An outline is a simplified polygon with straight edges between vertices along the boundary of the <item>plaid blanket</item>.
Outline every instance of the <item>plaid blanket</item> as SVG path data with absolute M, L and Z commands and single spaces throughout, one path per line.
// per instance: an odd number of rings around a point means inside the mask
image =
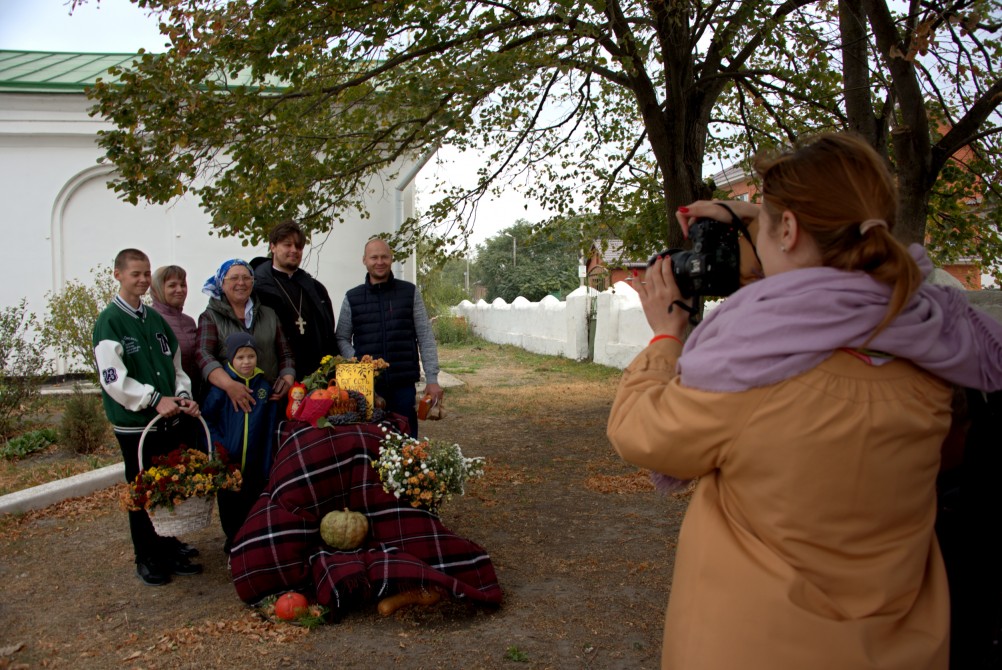
M 382 429 L 373 423 L 314 429 L 304 422 L 288 421 L 280 426 L 280 440 L 268 487 L 255 504 L 234 541 L 230 557 L 231 574 L 240 599 L 252 604 L 267 596 L 289 590 L 315 593 L 317 602 L 337 613 L 408 589 L 437 586 L 454 598 L 499 605 L 503 597 L 491 560 L 482 547 L 449 531 L 433 513 L 413 508 L 385 492 L 371 460 L 378 457 Z M 320 540 L 319 523 L 326 513 L 347 508 L 367 515 L 371 532 L 361 548 L 345 552 L 333 550 Z

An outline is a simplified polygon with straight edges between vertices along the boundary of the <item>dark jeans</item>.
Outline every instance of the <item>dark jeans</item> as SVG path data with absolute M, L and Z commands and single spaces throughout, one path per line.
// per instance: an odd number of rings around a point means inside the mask
M 418 423 L 416 407 L 416 390 L 414 384 L 404 386 L 390 387 L 377 387 L 376 391 L 386 402 L 387 410 L 404 416 L 408 419 L 410 429 L 409 433 L 411 437 L 418 438 Z
M 266 483 L 258 477 L 245 477 L 240 491 L 221 491 L 217 494 L 218 512 L 222 528 L 226 537 L 226 549 L 231 547 L 237 533 L 242 526 L 255 502 L 260 496 L 265 487 Z
M 143 444 L 143 453 L 144 469 L 150 467 L 154 456 L 167 454 L 183 444 L 196 444 L 195 434 L 190 426 L 176 419 L 162 419 L 149 431 Z M 145 510 L 128 512 L 130 531 L 136 559 L 156 559 L 160 555 L 162 547 L 160 538 L 154 529 Z M 125 434 L 116 432 L 115 435 L 119 443 L 125 467 L 125 479 L 130 483 L 134 481 L 140 470 L 138 459 L 140 434 Z

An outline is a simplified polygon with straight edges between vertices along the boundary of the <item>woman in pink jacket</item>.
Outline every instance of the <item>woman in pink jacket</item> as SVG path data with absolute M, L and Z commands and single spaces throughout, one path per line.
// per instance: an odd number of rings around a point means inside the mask
M 990 391 L 1002 388 L 1002 325 L 968 306 L 963 292 L 921 283 L 931 266 L 921 247 L 905 248 L 892 237 L 897 201 L 892 179 L 880 157 L 858 137 L 825 134 L 789 152 L 755 165 L 762 179 L 762 204 L 726 203 L 747 224 L 757 224 L 756 248 L 764 278 L 740 289 L 707 316 L 683 344 L 687 316 L 667 258 L 656 261 L 636 289 L 655 336 L 624 373 L 609 419 L 608 437 L 624 459 L 676 480 L 698 479 L 680 535 L 665 629 L 662 667 L 676 669 L 870 668 L 908 670 L 948 667 L 949 609 L 946 575 L 934 532 L 936 479 L 942 443 L 950 425 L 951 383 Z M 719 203 L 699 202 L 680 209 L 677 218 L 685 231 L 694 218 L 732 219 Z
M 196 356 L 197 345 L 196 324 L 193 318 L 182 312 L 188 293 L 185 270 L 178 265 L 161 266 L 153 273 L 151 285 L 152 307 L 165 318 L 178 340 L 182 358 L 182 365 L 192 382 L 193 397 L 200 401 L 202 376 L 197 363 Z

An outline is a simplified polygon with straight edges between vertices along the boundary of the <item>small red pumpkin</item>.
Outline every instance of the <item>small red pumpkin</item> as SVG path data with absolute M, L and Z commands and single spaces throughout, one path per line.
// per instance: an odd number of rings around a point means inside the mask
M 349 396 L 346 390 L 337 385 L 336 381 L 332 381 L 328 387 L 331 399 L 335 401 L 335 403 L 342 403 L 349 400 Z
M 281 595 L 277 600 L 275 604 L 275 615 L 280 619 L 289 621 L 294 620 L 308 613 L 309 604 L 306 598 L 302 594 L 295 592 L 288 592 Z
M 329 388 L 327 389 L 317 389 L 311 392 L 309 395 L 310 398 L 320 400 L 332 400 L 336 399 L 334 395 Z

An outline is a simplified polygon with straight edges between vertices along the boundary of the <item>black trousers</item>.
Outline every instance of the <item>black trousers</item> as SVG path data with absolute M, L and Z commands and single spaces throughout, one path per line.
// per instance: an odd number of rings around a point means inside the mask
M 416 407 L 416 389 L 414 383 L 408 385 L 388 387 L 378 387 L 374 390 L 386 401 L 386 410 L 403 415 L 409 420 L 409 436 L 418 438 L 418 421 Z
M 266 482 L 258 476 L 247 476 L 245 472 L 241 489 L 237 491 L 221 491 L 217 494 L 218 512 L 222 528 L 226 537 L 226 548 L 230 549 L 237 533 L 245 521 L 252 507 L 264 489 Z
M 197 432 L 179 417 L 169 419 L 162 419 L 149 431 L 143 444 L 143 469 L 150 467 L 154 456 L 165 455 L 185 444 L 198 445 Z M 161 539 L 157 534 L 145 510 L 128 512 L 130 532 L 135 554 L 137 560 L 157 559 L 162 551 Z M 125 477 L 127 482 L 132 483 L 140 471 L 138 457 L 140 434 L 115 432 L 115 435 L 119 443 L 125 467 Z

